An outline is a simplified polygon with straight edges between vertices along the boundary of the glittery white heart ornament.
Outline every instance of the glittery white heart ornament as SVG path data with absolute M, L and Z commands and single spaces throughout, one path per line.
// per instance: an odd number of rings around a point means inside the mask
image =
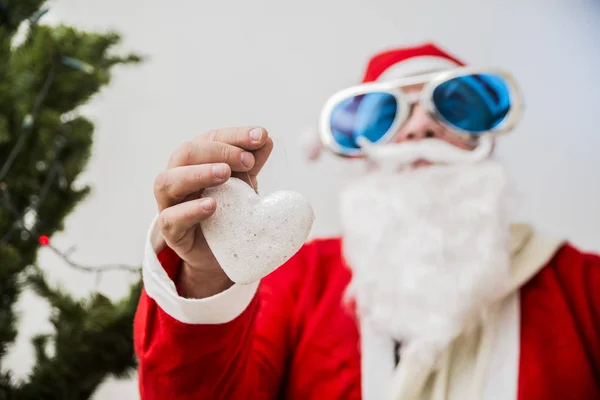
M 214 214 L 200 225 L 210 248 L 226 274 L 234 283 L 247 284 L 257 281 L 272 272 L 284 263 L 298 251 L 308 238 L 314 219 L 314 215 L 311 205 L 303 195 L 290 191 L 279 191 L 262 198 L 245 182 L 236 178 L 231 178 L 225 184 L 204 190 L 204 196 L 214 198 L 217 204 L 217 208 Z

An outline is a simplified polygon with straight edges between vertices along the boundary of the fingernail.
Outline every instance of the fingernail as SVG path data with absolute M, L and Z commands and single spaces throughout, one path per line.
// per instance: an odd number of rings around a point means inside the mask
M 253 161 L 253 157 L 254 158 L 252 154 L 248 152 L 243 152 L 241 156 L 241 163 L 246 167 L 252 167 L 254 159 Z
M 215 177 L 219 178 L 220 179 L 224 179 L 227 175 L 227 169 L 225 165 L 223 165 L 219 164 L 212 167 L 212 171 Z
M 204 198 L 201 202 L 201 207 L 207 211 L 212 211 L 214 207 L 214 204 L 212 199 L 208 198 Z
M 261 128 L 253 128 L 250 132 L 249 134 L 252 141 L 257 142 L 261 140 L 262 136 L 263 133 Z

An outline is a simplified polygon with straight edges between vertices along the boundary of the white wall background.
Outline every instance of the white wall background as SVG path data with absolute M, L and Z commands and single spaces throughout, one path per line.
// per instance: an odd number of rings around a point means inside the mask
M 360 80 L 368 55 L 387 47 L 434 40 L 475 65 L 495 65 L 511 69 L 522 84 L 527 103 L 526 117 L 517 132 L 501 140 L 499 154 L 517 177 L 524 198 L 520 215 L 546 233 L 567 237 L 583 249 L 600 251 L 600 130 L 597 117 L 600 104 L 600 2 L 579 0 L 463 1 L 305 0 L 300 2 L 262 1 L 57 0 L 53 3 L 49 21 L 63 21 L 88 29 L 115 28 L 124 34 L 126 49 L 134 49 L 151 57 L 144 66 L 119 70 L 111 87 L 100 95 L 86 111 L 97 123 L 94 156 L 83 180 L 93 185 L 94 195 L 70 216 L 64 233 L 53 238 L 53 243 L 64 250 L 74 243 L 79 247 L 73 258 L 90 265 L 111 262 L 140 263 L 147 226 L 155 213 L 152 191 L 154 175 L 165 166 L 169 154 L 179 143 L 209 129 L 219 126 L 261 124 L 275 137 L 276 149 L 260 182 L 263 192 L 290 187 L 308 195 L 317 215 L 313 235 L 329 235 L 337 233 L 336 193 L 352 169 L 329 156 L 316 165 L 306 165 L 297 149 L 297 134 L 315 121 L 320 105 L 331 92 Z M 43 253 L 41 261 L 56 282 L 64 285 L 80 296 L 95 288 L 114 298 L 123 296 L 132 278 L 124 274 L 105 275 L 97 284 L 95 277 L 70 270 L 50 253 Z M 19 339 L 9 360 L 18 376 L 25 375 L 34 355 L 28 340 L 32 334 L 49 329 L 47 308 L 28 293 L 19 302 L 23 315 Z M 135 380 L 122 382 L 108 381 L 96 395 L 95 399 L 138 399 Z

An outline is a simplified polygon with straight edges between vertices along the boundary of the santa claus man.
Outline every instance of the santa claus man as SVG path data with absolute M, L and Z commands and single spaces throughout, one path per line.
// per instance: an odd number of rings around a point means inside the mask
M 600 399 L 600 257 L 583 253 L 564 241 L 540 236 L 532 227 L 511 221 L 511 183 L 503 167 L 492 157 L 494 141 L 517 124 L 521 107 L 519 90 L 511 75 L 503 71 L 472 68 L 431 44 L 383 52 L 371 59 L 362 84 L 334 94 L 324 106 L 319 125 L 320 145 L 351 162 L 366 160 L 369 168 L 341 193 L 342 237 L 311 241 L 282 266 L 258 282 L 246 286 L 231 283 L 203 238 L 200 223 L 214 214 L 216 200 L 199 195 L 204 188 L 220 185 L 231 176 L 246 178 L 253 186 L 274 145 L 263 128 L 223 129 L 204 134 L 174 151 L 167 169 L 157 177 L 155 191 L 159 213 L 150 230 L 144 265 L 144 288 L 135 323 L 135 344 L 140 363 L 139 384 L 142 400 L 162 399 L 441 399 Z

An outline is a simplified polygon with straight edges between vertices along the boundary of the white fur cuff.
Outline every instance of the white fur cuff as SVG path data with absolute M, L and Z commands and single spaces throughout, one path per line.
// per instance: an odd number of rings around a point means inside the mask
M 156 301 L 159 307 L 169 315 L 179 321 L 188 324 L 220 324 L 230 322 L 242 313 L 248 306 L 256 293 L 259 282 L 246 285 L 235 284 L 225 291 L 211 297 L 202 299 L 187 299 L 178 295 L 175 284 L 169 277 L 159 261 L 157 256 L 152 247 L 150 237 L 156 221 L 156 217 L 150 227 L 146 241 L 143 265 L 143 279 L 145 290 L 149 297 Z

